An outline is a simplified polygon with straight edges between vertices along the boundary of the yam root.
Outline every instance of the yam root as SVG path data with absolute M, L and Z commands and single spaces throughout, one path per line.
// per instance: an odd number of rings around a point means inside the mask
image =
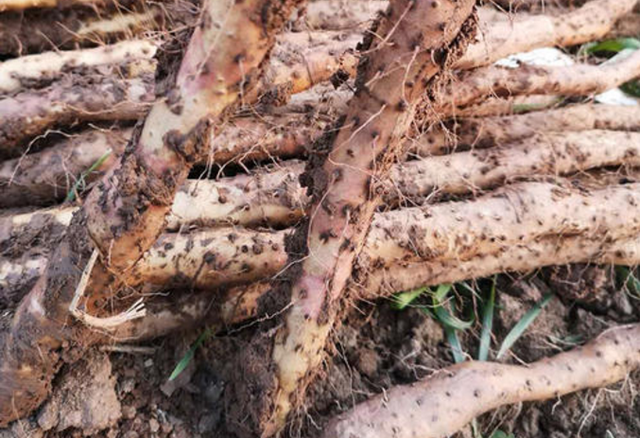
M 66 0 L 62 1 L 56 0 L 4 0 L 2 4 L 0 4 L 0 12 L 18 10 L 22 10 L 30 8 L 52 8 L 63 5 L 67 6 L 75 4 L 81 4 L 79 5 L 104 3 L 106 0 Z
M 434 126 L 419 138 L 410 140 L 408 146 L 410 155 L 424 157 L 444 154 L 452 151 L 501 145 L 508 149 L 514 147 L 513 142 L 542 133 L 600 130 L 640 131 L 640 109 L 635 107 L 583 104 L 552 110 L 512 116 L 483 118 L 462 118 Z M 101 176 L 100 170 L 108 168 L 115 157 L 121 153 L 130 136 L 130 130 L 89 131 L 64 139 L 46 150 L 0 163 L 0 208 L 30 205 L 50 205 L 63 199 L 81 174 L 111 149 L 113 153 L 97 171 L 85 177 L 86 184 Z M 276 115 L 263 115 L 260 119 L 236 118 L 213 140 L 216 163 L 223 165 L 231 162 L 242 163 L 273 158 L 301 157 L 307 155 L 308 147 L 337 116 L 332 112 L 326 114 L 315 108 L 313 113 L 284 113 Z M 574 139 L 579 148 L 591 148 L 594 133 L 585 135 L 584 142 L 572 134 L 567 139 Z M 608 145 L 611 137 L 620 141 L 617 151 L 629 142 L 613 133 L 601 131 L 602 139 Z M 576 170 L 605 165 L 587 161 Z M 559 136 L 553 135 L 548 138 L 551 147 L 558 151 L 559 145 L 553 144 Z M 325 105 L 330 108 L 340 107 L 341 103 L 331 99 Z M 506 179 L 517 176 L 514 172 L 504 171 Z M 495 171 L 500 173 L 504 167 L 498 166 Z M 469 179 L 470 187 L 478 184 Z M 561 174 L 569 171 L 555 169 Z M 611 165 L 622 164 L 611 161 Z M 539 161 L 532 160 L 532 166 Z
M 59 83 L 38 91 L 19 93 L 0 101 L 0 118 L 4 121 L 0 131 L 0 156 L 16 156 L 22 153 L 26 142 L 54 127 L 62 125 L 70 125 L 83 121 L 114 120 L 135 120 L 145 115 L 154 99 L 154 91 L 149 79 L 138 78 L 123 80 L 110 75 L 97 74 L 89 76 L 71 76 Z
M 106 170 L 110 168 L 123 152 L 131 135 L 132 129 L 122 130 L 94 130 L 65 138 L 53 147 L 15 159 L 0 162 L 0 207 L 5 208 L 29 205 L 51 205 L 66 198 L 78 181 L 89 168 L 103 158 L 102 164 L 91 173 L 84 176 L 84 184 L 90 184 L 99 178 Z
M 152 40 L 132 40 L 90 49 L 71 51 L 51 51 L 40 54 L 21 57 L 0 63 L 0 95 L 7 94 L 23 89 L 36 87 L 41 88 L 40 84 L 49 84 L 63 78 L 68 70 L 79 69 L 86 69 L 100 65 L 121 65 L 136 60 L 146 60 L 151 61 L 157 51 L 157 43 Z
M 79 287 L 84 288 L 89 299 L 85 309 L 91 311 L 101 295 L 112 296 L 111 287 L 118 287 L 113 274 L 126 280 L 125 269 L 133 266 L 161 233 L 165 215 L 171 206 L 175 192 L 186 178 L 191 163 L 208 151 L 207 141 L 215 122 L 229 106 L 235 104 L 243 90 L 251 90 L 274 43 L 276 35 L 283 27 L 297 1 L 272 2 L 265 0 L 238 2 L 209 0 L 203 3 L 203 24 L 195 29 L 180 65 L 167 66 L 168 77 L 159 77 L 155 92 L 166 98 L 155 103 L 145 121 L 137 131 L 120 161 L 94 189 L 74 218 L 64 238 L 55 251 L 45 272 L 20 305 L 2 349 L 0 376 L 0 424 L 4 425 L 38 407 L 48 394 L 53 377 L 65 358 L 74 359 L 58 353 L 69 348 L 80 354 L 92 341 L 87 328 L 70 318 L 69 312 Z M 98 253 L 104 255 L 93 267 L 90 263 Z
M 640 75 L 640 51 L 634 51 L 613 64 L 608 62 L 598 66 L 586 65 L 576 65 L 565 67 L 547 67 L 522 64 L 516 68 L 496 66 L 483 67 L 466 73 L 455 79 L 437 94 L 441 99 L 435 106 L 440 113 L 450 114 L 458 107 L 464 107 L 490 96 L 503 97 L 522 95 L 548 94 L 568 96 L 588 96 L 616 88 Z
M 355 407 L 332 421 L 321 436 L 328 438 L 346 438 L 354 436 L 368 438 L 393 436 L 400 438 L 418 437 L 423 438 L 438 438 L 451 435 L 478 416 L 488 411 L 507 404 L 550 399 L 583 389 L 603 387 L 621 380 L 640 366 L 640 324 L 635 324 L 609 329 L 587 345 L 525 366 L 471 361 L 446 368 L 423 380 L 410 385 L 396 387 Z
M 548 236 L 579 235 L 582 241 L 593 240 L 602 245 L 605 238 L 612 241 L 633 238 L 640 228 L 639 204 L 640 190 L 637 184 L 614 186 L 592 192 L 548 183 L 520 183 L 471 201 L 442 203 L 423 208 L 411 208 L 376 214 L 372 222 L 371 231 L 357 262 L 357 270 L 373 278 L 384 273 L 384 267 L 402 265 L 422 267 L 426 264 L 448 261 L 449 265 L 504 251 L 538 241 Z M 137 283 L 164 285 L 188 279 L 190 285 L 197 288 L 214 288 L 226 285 L 231 281 L 248 282 L 275 275 L 287 266 L 284 244 L 288 231 L 256 231 L 223 228 L 192 234 L 166 234 L 145 256 L 134 275 Z M 552 265 L 554 259 L 552 255 L 546 255 Z M 623 204 L 627 213 L 621 214 L 620 209 Z
M 640 260 L 639 228 L 637 206 L 640 191 L 636 184 L 609 187 L 600 190 L 588 191 L 545 183 L 522 183 L 476 200 L 436 204 L 427 209 L 416 208 L 376 214 L 366 243 L 356 263 L 356 274 L 350 284 L 350 290 L 363 300 L 417 287 L 483 277 L 506 271 L 527 272 L 544 266 L 577 262 L 612 263 L 634 265 Z M 173 286 L 212 290 L 260 281 L 266 282 L 275 275 L 280 275 L 287 264 L 285 241 L 290 231 L 254 231 L 241 228 L 226 227 L 183 234 L 165 233 L 136 266 L 131 284 L 143 284 L 152 291 Z M 36 279 L 45 269 L 46 257 L 28 258 L 29 264 L 5 260 L 1 269 L 15 274 L 7 278 L 0 289 L 21 286 Z M 497 211 L 501 215 L 486 215 L 486 211 Z M 434 230 L 426 234 L 420 230 Z M 66 221 L 72 214 L 67 211 Z
M 477 41 L 472 44 L 455 66 L 459 69 L 466 70 L 484 65 L 490 64 L 511 54 L 530 51 L 536 48 L 558 46 L 563 47 L 580 44 L 600 39 L 607 35 L 614 27 L 618 19 L 633 10 L 637 0 L 594 0 L 588 2 L 579 9 L 558 15 L 515 15 L 512 20 L 499 21 L 494 24 L 488 25 L 481 23 L 477 36 Z
M 247 372 L 242 387 L 235 385 L 229 391 L 230 424 L 246 435 L 272 436 L 283 427 L 289 412 L 302 402 L 307 385 L 314 377 L 323 356 L 323 348 L 336 316 L 353 262 L 364 242 L 378 199 L 374 186 L 377 179 L 385 180 L 392 164 L 402 152 L 401 138 L 410 126 L 417 101 L 430 85 L 431 79 L 458 56 L 464 46 L 464 37 L 457 38 L 466 22 L 467 31 L 474 28 L 474 1 L 451 2 L 411 1 L 398 0 L 391 3 L 387 11 L 376 24 L 375 33 L 381 40 L 368 36 L 362 48 L 365 58 L 360 62 L 355 92 L 342 122 L 326 141 L 327 154 L 312 161 L 304 177 L 313 196 L 308 208 L 308 223 L 300 227 L 292 238 L 290 263 L 297 265 L 290 284 L 282 285 L 285 296 L 290 294 L 292 304 L 285 317 L 284 326 L 275 334 L 275 341 L 259 336 L 245 354 L 270 354 L 273 362 L 262 369 L 245 369 L 245 359 L 239 359 L 240 370 Z M 444 52 L 443 59 L 436 61 L 433 54 Z M 252 395 L 256 391 L 262 395 L 258 401 Z
M 68 60 L 62 66 L 91 57 L 92 53 L 84 51 L 66 52 L 58 56 L 32 55 L 29 62 L 39 66 L 41 74 L 37 80 L 38 71 L 29 74 L 31 80 L 47 82 L 46 75 L 56 74 L 56 70 L 62 75 L 59 80 L 42 89 L 23 89 L 13 95 L 0 100 L 0 115 L 6 122 L 0 130 L 0 154 L 6 157 L 19 155 L 24 149 L 25 142 L 57 126 L 71 125 L 81 122 L 105 120 L 137 120 L 145 115 L 154 99 L 154 64 L 150 62 L 144 65 L 137 63 L 123 69 L 118 65 L 100 63 L 93 66 L 94 72 L 63 75 L 58 68 L 60 59 Z M 256 84 L 242 92 L 241 104 L 250 103 L 260 100 L 270 103 L 287 102 L 291 94 L 300 93 L 318 83 L 326 81 L 339 70 L 353 75 L 357 58 L 350 53 L 350 47 L 354 47 L 361 35 L 350 34 L 345 41 L 343 33 L 327 32 L 316 34 L 290 34 L 284 38 L 264 74 L 255 80 Z M 138 49 L 131 43 L 124 50 L 124 58 L 131 59 L 148 60 L 153 54 L 146 43 L 140 43 Z M 6 69 L 8 75 L 21 65 L 14 59 Z M 9 86 L 14 86 L 16 82 L 10 82 Z M 336 46 L 344 48 L 337 51 Z
M 444 195 L 478 193 L 511 181 L 529 178 L 547 178 L 607 166 L 640 167 L 640 134 L 595 130 L 574 133 L 537 135 L 518 143 L 498 148 L 455 153 L 447 156 L 431 157 L 395 165 L 391 169 L 389 181 L 384 184 L 383 200 L 387 206 L 420 204 Z M 283 163 L 265 171 L 259 168 L 251 174 L 213 180 L 190 180 L 179 190 L 166 223 L 166 230 L 175 231 L 195 226 L 207 227 L 231 224 L 249 227 L 260 225 L 275 227 L 291 226 L 301 219 L 308 199 L 299 183 L 304 164 L 295 160 Z M 62 167 L 59 158 L 50 158 L 31 167 L 29 162 L 20 167 L 21 171 L 0 167 L 0 185 L 3 181 L 8 187 L 0 191 L 4 197 L 20 197 L 31 191 L 35 196 L 57 190 L 66 196 L 68 189 L 61 178 L 59 186 L 53 185 L 48 178 L 47 167 Z M 42 214 L 67 216 L 68 207 L 14 216 L 15 227 L 8 225 L 0 244 L 13 236 L 23 234 L 22 225 L 31 223 L 27 215 Z M 100 143 L 110 138 L 96 135 L 96 142 Z M 8 219 L 0 219 L 0 223 L 7 223 Z M 75 177 L 66 176 L 68 180 L 74 181 Z
M 452 150 L 463 150 L 471 148 L 485 148 L 498 145 L 503 145 L 527 138 L 539 133 L 580 131 L 587 130 L 609 130 L 636 131 L 640 130 L 640 108 L 620 106 L 592 104 L 582 104 L 544 111 L 536 111 L 524 114 L 495 117 L 475 118 L 458 118 L 443 123 L 444 127 L 436 125 L 427 130 L 416 142 L 421 145 L 427 144 L 432 147 L 417 147 L 413 153 L 431 155 L 440 155 Z
M 178 1 L 173 8 L 173 2 L 165 2 L 162 7 L 149 6 L 143 1 L 126 1 L 120 0 L 116 3 L 123 6 L 95 9 L 93 5 L 79 6 L 71 8 L 56 8 L 39 10 L 4 12 L 0 20 L 0 57 L 16 56 L 53 50 L 72 49 L 82 46 L 98 46 L 125 38 L 129 39 L 148 30 L 159 28 L 165 23 L 165 11 L 169 10 L 170 20 L 176 23 L 193 20 L 193 8 L 185 9 L 178 6 Z
M 506 248 L 501 253 L 478 256 L 462 262 L 451 260 L 405 265 L 398 262 L 384 270 L 384 275 L 371 272 L 361 279 L 362 283 L 350 281 L 351 296 L 369 301 L 396 293 L 421 287 L 485 277 L 498 273 L 513 272 L 527 273 L 548 265 L 571 263 L 612 264 L 634 266 L 640 262 L 640 241 L 637 237 L 620 239 L 613 242 L 604 242 L 600 239 L 591 240 L 576 236 L 569 237 L 549 236 L 529 244 Z M 127 322 L 108 335 L 110 339 L 123 342 L 130 341 L 137 342 L 155 338 L 186 329 L 205 322 L 227 325 L 241 322 L 259 315 L 259 300 L 273 292 L 267 279 L 245 285 L 228 288 L 219 295 L 212 295 L 210 291 L 197 292 L 187 295 L 171 296 L 166 300 L 161 298 L 149 304 L 146 317 Z
M 515 70 L 492 67 L 469 75 L 468 79 L 450 86 L 456 93 L 445 90 L 438 95 L 455 97 L 440 97 L 440 104 L 446 107 L 445 113 L 451 114 L 457 106 L 466 105 L 484 95 L 498 95 L 529 94 L 558 89 L 558 93 L 574 94 L 591 93 L 614 86 L 637 74 L 637 54 L 615 66 L 555 68 L 525 67 Z M 101 86 L 95 84 L 96 78 L 66 78 L 61 84 L 57 84 L 50 90 L 22 95 L 18 100 L 23 104 L 30 104 L 33 114 L 11 114 L 11 108 L 17 108 L 15 99 L 0 101 L 0 106 L 10 122 L 3 135 L 3 149 L 12 147 L 56 125 L 73 123 L 79 120 L 124 119 L 135 119 L 143 116 L 147 107 L 140 105 L 137 112 L 131 112 L 129 108 L 135 102 L 136 94 L 126 95 L 114 105 L 113 97 L 106 93 L 106 99 L 102 100 Z M 270 68 L 254 91 L 245 97 L 250 102 L 260 97 L 272 103 L 286 101 L 289 95 L 306 89 L 319 82 L 325 81 L 338 71 L 351 75 L 355 73 L 357 58 L 351 51 L 360 37 L 356 34 L 323 32 L 311 34 L 303 33 L 290 33 L 281 40 Z M 568 23 L 581 22 L 586 14 L 605 0 L 599 0 L 588 3 L 581 9 L 555 21 L 562 22 L 563 29 L 573 29 Z M 92 96 L 95 111 L 76 111 L 76 102 L 59 101 L 61 95 L 73 95 Z M 512 50 L 506 50 L 507 44 L 498 49 L 486 48 L 492 55 L 501 50 L 507 55 L 526 48 L 532 48 L 540 45 L 518 46 Z M 127 89 L 131 87 L 128 81 L 122 82 L 111 79 L 110 90 Z M 143 44 L 140 51 L 148 51 L 148 55 L 136 54 L 131 48 L 127 53 L 131 56 L 149 57 L 152 53 Z M 624 10 L 624 2 L 620 2 L 609 14 Z M 471 59 L 470 65 L 456 65 L 461 68 L 469 68 L 479 64 Z M 82 56 L 80 51 L 65 56 L 75 59 Z M 511 112 L 512 104 L 498 111 L 504 113 Z M 483 109 L 471 108 L 471 114 L 481 114 Z M 532 25 L 528 21 L 520 24 L 528 28 Z M 291 62 L 291 55 L 297 56 L 298 61 Z M 540 21 L 540 16 L 528 19 Z M 521 34 L 512 30 L 508 34 Z M 16 87 L 15 78 L 10 85 Z M 108 112 L 102 108 L 115 108 Z M 534 39 L 527 39 L 526 43 L 531 43 Z M 522 81 L 523 75 L 530 79 Z M 496 109 L 492 108 L 491 113 L 496 114 Z M 494 26 L 500 27 L 499 20 Z M 616 74 L 607 74 L 611 70 Z

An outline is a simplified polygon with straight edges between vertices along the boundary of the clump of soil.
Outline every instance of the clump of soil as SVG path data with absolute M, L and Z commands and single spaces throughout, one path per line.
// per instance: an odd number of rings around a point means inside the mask
M 105 437 L 234 437 L 225 428 L 224 390 L 231 372 L 229 359 L 250 339 L 255 326 L 232 329 L 207 341 L 177 380 L 167 383 L 168 376 L 203 329 L 162 339 L 146 346 L 155 348 L 153 354 L 110 353 L 110 362 L 103 353 L 96 353 L 70 367 L 56 382 L 53 398 L 32 419 L 1 434 L 0 438 L 18 436 L 52 437 L 89 435 Z M 451 352 L 440 324 L 417 308 L 394 310 L 387 299 L 373 304 L 357 303 L 349 311 L 346 320 L 334 335 L 333 353 L 326 363 L 323 376 L 310 388 L 306 411 L 292 420 L 286 437 L 317 436 L 330 417 L 394 385 L 411 383 L 453 363 Z M 590 339 L 609 327 L 640 320 L 640 302 L 614 286 L 611 272 L 603 268 L 573 266 L 568 268 L 541 271 L 540 275 L 515 278 L 499 277 L 492 347 L 497 348 L 508 332 L 531 307 L 551 290 L 557 295 L 512 349 L 507 360 L 513 363 L 528 362 L 558 353 Z M 640 434 L 640 404 L 633 403 L 640 380 L 640 372 L 636 372 L 625 381 L 605 389 L 585 391 L 543 403 L 529 403 L 506 407 L 482 416 L 477 423 L 483 437 L 489 437 L 497 429 L 514 434 L 518 438 L 550 437 L 554 438 L 593 437 L 637 438 Z M 460 333 L 464 351 L 473 359 L 478 348 L 480 325 Z M 586 269 L 599 269 L 579 278 L 585 288 L 598 284 L 586 296 L 578 296 L 573 286 L 565 288 L 561 285 L 576 283 L 565 280 Z M 458 438 L 473 436 L 470 427 L 457 434 Z

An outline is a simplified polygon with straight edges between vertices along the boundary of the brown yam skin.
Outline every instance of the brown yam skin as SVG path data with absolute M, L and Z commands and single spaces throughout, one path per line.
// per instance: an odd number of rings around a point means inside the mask
M 297 1 L 246 0 L 242 2 L 205 1 L 201 24 L 196 28 L 180 65 L 166 67 L 163 71 L 169 74 L 157 83 L 154 90 L 165 98 L 155 103 L 145 121 L 133 136 L 119 163 L 90 194 L 83 207 L 75 216 L 65 237 L 53 255 L 45 273 L 22 302 L 0 352 L 0 426 L 31 412 L 42 403 L 49 392 L 52 378 L 65 359 L 72 360 L 72 351 L 80 354 L 93 341 L 90 330 L 73 320 L 68 310 L 80 278 L 92 253 L 97 249 L 103 257 L 94 267 L 85 294 L 90 298 L 85 309 L 93 311 L 102 296 L 112 296 L 120 281 L 126 281 L 127 271 L 157 239 L 163 228 L 165 215 L 171 207 L 176 190 L 186 178 L 189 168 L 207 149 L 208 132 L 225 110 L 236 102 L 243 86 L 251 89 L 275 41 L 275 36 L 282 28 Z M 223 29 L 217 20 L 226 16 Z

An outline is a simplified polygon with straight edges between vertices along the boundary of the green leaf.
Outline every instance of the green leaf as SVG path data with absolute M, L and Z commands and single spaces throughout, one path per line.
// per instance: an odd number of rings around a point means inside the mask
M 207 328 L 196 340 L 178 363 L 169 377 L 169 381 L 173 380 L 179 376 L 189 364 L 193 358 L 197 349 L 201 344 L 213 334 L 213 330 Z
M 501 430 L 496 430 L 491 436 L 490 438 L 514 438 L 516 437 L 512 434 L 508 434 L 505 432 Z
M 72 188 L 68 192 L 66 197 L 65 202 L 70 202 L 74 200 L 78 191 L 85 186 L 85 178 L 103 164 L 112 152 L 110 149 L 109 149 L 84 172 L 80 176 Z
M 472 294 L 474 296 L 479 299 L 482 299 L 476 290 L 476 289 L 469 285 L 466 281 L 462 281 L 455 284 L 454 287 L 461 287 L 461 288 L 466 290 Z
M 640 41 L 636 38 L 618 38 L 595 43 L 591 43 L 584 46 L 582 52 L 588 54 L 594 54 L 604 52 L 618 53 L 626 49 L 636 50 L 640 48 Z
M 640 81 L 630 81 L 620 86 L 620 89 L 627 94 L 628 94 L 634 97 L 640 97 Z
M 393 296 L 392 301 L 392 308 L 398 310 L 402 310 L 408 306 L 414 301 L 428 289 L 427 287 L 422 287 L 413 290 L 400 293 Z
M 533 322 L 553 297 L 553 294 L 548 294 L 523 316 L 521 320 L 512 328 L 505 338 L 500 348 L 496 358 L 500 359 L 522 335 Z
M 562 101 L 562 99 L 556 99 L 549 102 L 534 103 L 530 103 L 514 104 L 512 110 L 514 114 L 520 114 L 533 111 L 545 109 L 550 107 Z
M 640 298 L 640 281 L 634 274 L 630 268 L 625 266 L 616 266 L 615 269 L 616 274 L 616 278 L 618 285 L 625 288 L 631 294 L 633 298 Z
M 482 361 L 486 361 L 488 358 L 491 341 L 491 337 L 495 305 L 496 284 L 497 276 L 494 276 L 488 300 L 484 307 L 482 329 L 480 339 L 480 343 L 478 355 L 478 360 Z
M 451 290 L 452 289 L 452 285 L 448 283 L 446 283 L 438 286 L 433 296 L 434 303 L 436 306 L 443 303 L 444 302 L 446 297 Z
M 456 330 L 450 327 L 446 326 L 444 328 L 447 339 L 450 346 L 455 363 L 460 363 L 465 361 L 465 356 Z
M 464 321 L 453 315 L 442 305 L 441 305 L 434 308 L 434 312 L 437 318 L 446 328 L 450 328 L 454 330 L 465 330 L 470 328 L 473 324 L 474 320 L 472 319 L 469 321 Z

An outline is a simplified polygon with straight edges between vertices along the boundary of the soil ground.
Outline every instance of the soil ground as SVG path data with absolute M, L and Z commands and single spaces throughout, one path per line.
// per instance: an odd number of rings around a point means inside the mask
M 53 397 L 32 417 L 0 433 L 0 438 L 18 436 L 43 437 L 233 437 L 224 428 L 224 391 L 230 371 L 228 358 L 241 348 L 254 330 L 250 327 L 232 328 L 205 342 L 182 374 L 172 383 L 166 379 L 203 329 L 178 334 L 144 345 L 144 351 L 116 352 L 94 351 L 84 359 L 68 367 L 57 378 Z M 286 436 L 316 436 L 330 417 L 393 385 L 408 383 L 427 376 L 452 363 L 451 351 L 440 324 L 417 308 L 395 310 L 388 301 L 352 304 L 345 323 L 335 332 L 333 353 L 326 363 L 323 375 L 311 389 L 306 412 L 293 420 Z M 550 289 L 557 295 L 515 345 L 507 361 L 515 363 L 532 361 L 551 355 L 594 337 L 608 327 L 640 320 L 640 300 L 614 287 L 611 269 L 581 266 L 547 269 L 525 277 L 499 276 L 493 347 L 498 346 L 510 328 Z M 477 420 L 478 435 L 470 427 L 455 437 L 488 438 L 497 430 L 512 433 L 515 438 L 551 437 L 640 438 L 640 404 L 634 401 L 640 382 L 638 371 L 623 382 L 604 389 L 583 392 L 542 403 L 527 403 L 503 408 L 485 415 Z M 477 350 L 480 325 L 476 323 L 475 328 L 460 333 L 463 349 L 472 358 Z

